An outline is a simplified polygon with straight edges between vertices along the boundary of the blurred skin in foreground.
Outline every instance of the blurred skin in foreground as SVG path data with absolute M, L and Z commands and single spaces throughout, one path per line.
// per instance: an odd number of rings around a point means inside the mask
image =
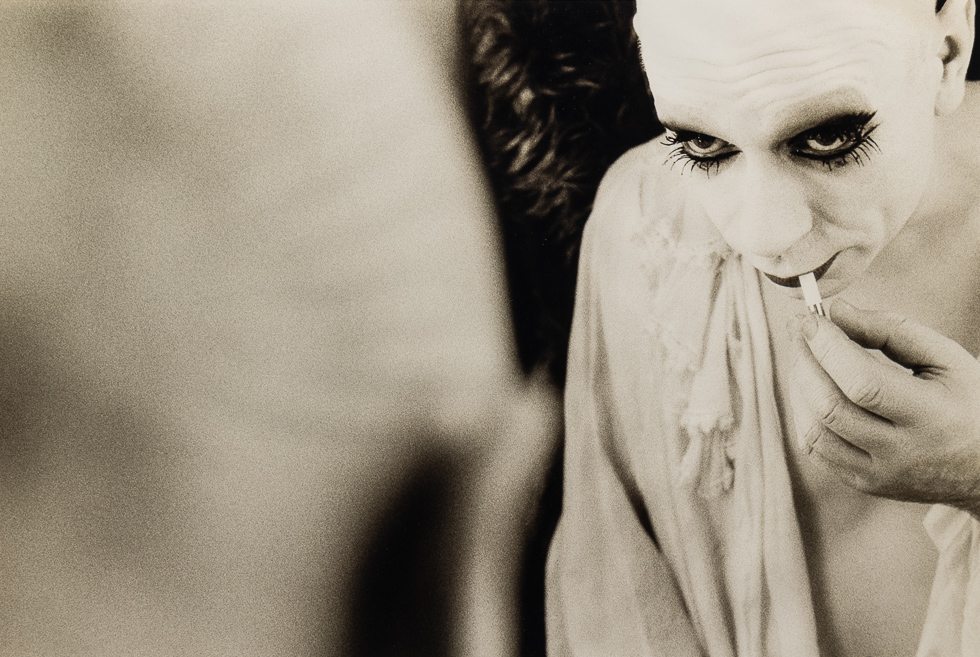
M 552 444 L 548 395 L 527 387 L 516 371 L 489 200 L 452 86 L 451 2 L 246 5 L 230 10 L 220 5 L 0 4 L 0 140 L 3 144 L 0 232 L 0 655 L 344 654 L 352 646 L 351 604 L 369 538 L 420 466 L 437 456 L 450 464 L 453 519 L 446 534 L 461 537 L 445 558 L 455 604 L 507 608 L 507 575 L 491 591 L 461 582 L 496 557 L 473 548 L 485 539 L 504 550 L 515 548 L 510 522 L 523 522 L 492 506 L 540 466 Z M 507 621 L 482 623 L 477 612 L 445 649 L 476 639 L 499 654 L 509 642 Z M 515 445 L 524 450 L 506 480 L 485 467 Z M 481 513 L 502 521 L 491 531 L 479 523 Z

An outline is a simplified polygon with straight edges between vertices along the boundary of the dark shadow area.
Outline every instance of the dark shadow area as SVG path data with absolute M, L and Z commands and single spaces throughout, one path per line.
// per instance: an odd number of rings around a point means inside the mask
M 536 520 L 532 526 L 527 540 L 522 567 L 520 649 L 522 657 L 546 657 L 545 605 L 545 577 L 548 550 L 561 513 L 563 486 L 562 470 L 564 441 L 562 435 L 557 452 L 547 472 L 544 488 L 539 505 Z
M 470 464 L 460 464 L 458 455 L 439 453 L 425 456 L 411 472 L 400 493 L 387 511 L 380 516 L 377 531 L 367 541 L 367 546 L 355 580 L 355 599 L 351 606 L 351 654 L 360 657 L 441 657 L 452 654 L 453 590 L 462 544 L 456 535 L 459 525 L 453 521 L 459 502 L 459 474 Z
M 581 235 L 603 174 L 618 156 L 661 133 L 648 92 L 631 23 L 636 4 L 629 0 L 462 0 L 463 58 L 470 115 L 496 200 L 504 248 L 518 354 L 526 373 L 544 364 L 559 387 L 563 385 Z
M 971 58 L 967 73 L 967 80 L 975 81 L 980 79 L 980 38 L 976 38 L 974 42 Z M 975 31 L 980 25 L 980 19 L 975 19 Z

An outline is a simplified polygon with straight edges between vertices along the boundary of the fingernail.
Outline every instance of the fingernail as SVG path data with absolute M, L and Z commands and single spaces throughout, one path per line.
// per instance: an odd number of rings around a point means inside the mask
M 802 330 L 805 337 L 809 340 L 815 337 L 818 329 L 818 323 L 815 317 L 809 314 L 802 322 Z

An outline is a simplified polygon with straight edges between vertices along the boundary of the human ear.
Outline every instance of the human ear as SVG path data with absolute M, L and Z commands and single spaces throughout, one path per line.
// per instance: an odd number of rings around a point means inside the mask
M 942 62 L 943 72 L 936 100 L 935 111 L 937 116 L 952 113 L 961 103 L 965 93 L 965 78 L 971 56 L 974 40 L 975 0 L 948 0 L 937 13 L 938 31 L 937 36 L 941 38 L 938 54 Z

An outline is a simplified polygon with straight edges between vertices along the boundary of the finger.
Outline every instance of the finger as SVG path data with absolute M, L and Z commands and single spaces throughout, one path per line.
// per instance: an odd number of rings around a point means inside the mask
M 816 427 L 822 427 L 866 452 L 875 452 L 894 426 L 892 422 L 860 407 L 849 399 L 816 360 L 800 336 L 798 342 L 803 343 L 792 371 L 795 389 L 793 415 L 798 434 L 801 450 L 816 437 Z
M 831 310 L 832 321 L 850 338 L 864 347 L 881 351 L 892 360 L 918 373 L 923 371 L 948 370 L 968 354 L 959 344 L 934 330 L 896 313 L 861 310 L 841 299 L 834 301 Z
M 871 473 L 873 462 L 870 456 L 853 446 L 832 435 L 821 437 L 813 446 L 810 457 L 828 468 L 846 484 L 853 488 L 866 493 L 874 493 L 874 482 Z
M 862 408 L 884 418 L 902 423 L 916 415 L 920 400 L 926 396 L 925 383 L 914 378 L 907 371 L 879 361 L 858 344 L 850 340 L 844 332 L 829 320 L 810 315 L 803 322 L 803 332 L 811 352 L 817 361 L 847 398 Z
M 827 431 L 821 434 L 817 440 L 811 445 L 811 454 L 815 454 L 838 469 L 842 469 L 857 475 L 865 475 L 869 470 L 872 464 L 872 459 L 871 455 L 831 432 Z

